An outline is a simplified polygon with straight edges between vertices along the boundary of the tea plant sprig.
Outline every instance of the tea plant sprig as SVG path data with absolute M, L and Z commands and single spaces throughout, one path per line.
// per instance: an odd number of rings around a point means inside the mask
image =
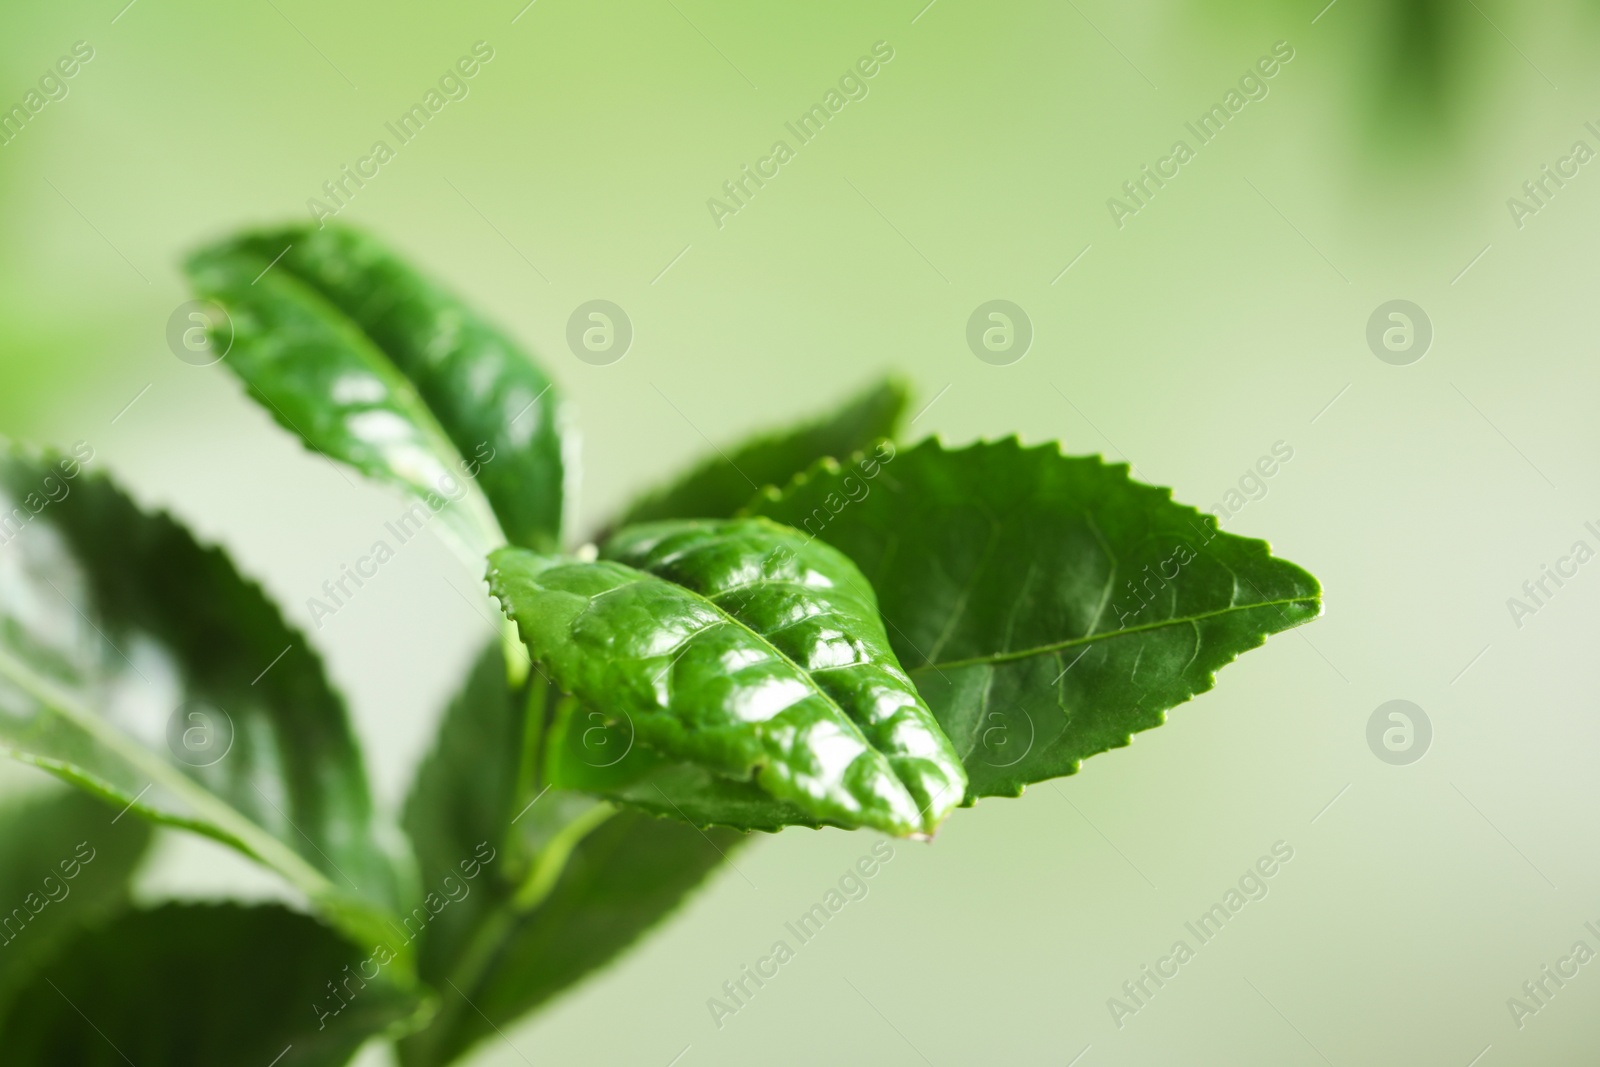
M 53 793 L 0 816 L 0 906 L 21 903 L 0 953 L 0 1045 L 15 1062 L 54 1063 L 146 1062 L 339 1064 L 374 1034 L 394 1039 L 405 1067 L 444 1065 L 615 957 L 679 903 L 753 831 L 828 826 L 928 839 L 957 808 L 1077 771 L 1084 758 L 1121 746 L 1211 685 L 1220 666 L 1321 611 L 1321 589 L 1311 575 L 1106 462 L 1008 438 L 962 446 L 894 443 L 908 395 L 896 380 L 877 383 L 833 413 L 732 446 L 626 508 L 590 546 L 571 537 L 572 419 L 552 379 L 510 337 L 366 235 L 334 227 L 255 232 L 202 249 L 186 265 L 196 292 L 227 312 L 226 368 L 307 447 L 400 491 L 486 582 L 506 617 L 503 639 L 488 642 L 448 708 L 395 828 L 372 805 L 357 739 L 313 646 L 227 557 L 68 456 L 14 446 L 0 458 L 0 747 L 107 802 Z M 305 914 L 271 906 L 129 903 L 127 883 L 149 836 L 141 820 L 209 836 L 276 872 L 303 898 Z M 30 880 L 83 840 L 96 853 L 74 904 L 43 905 Z M 228 735 L 191 759 L 190 717 Z

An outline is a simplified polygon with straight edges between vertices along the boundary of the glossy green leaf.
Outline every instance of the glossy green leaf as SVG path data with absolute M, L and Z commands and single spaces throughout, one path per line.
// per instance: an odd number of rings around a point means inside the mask
M 101 921 L 127 904 L 130 875 L 145 853 L 151 834 L 149 824 L 133 817 L 119 818 L 119 810 L 79 790 L 55 788 L 18 798 L 0 808 L 0 1010 L 33 971 L 85 925 Z
M 400 895 L 389 855 L 380 847 L 362 762 L 340 698 L 331 688 L 316 654 L 257 587 L 240 576 L 221 550 L 201 546 L 171 517 L 143 512 L 106 479 L 84 471 L 76 457 L 0 452 L 0 681 L 0 750 L 77 784 L 138 816 L 196 831 L 229 844 L 277 870 L 355 937 L 378 938 Z
M 1027 448 L 1009 439 L 950 451 L 934 440 L 875 461 L 824 462 L 781 491 L 768 492 L 751 510 L 805 530 L 846 553 L 873 583 L 894 648 L 963 758 L 970 780 L 970 797 L 1018 794 L 1027 783 L 1074 773 L 1084 757 L 1129 744 L 1133 733 L 1164 723 L 1166 710 L 1212 687 L 1215 671 L 1277 632 L 1310 620 L 1321 611 L 1321 586 L 1303 569 L 1270 555 L 1267 543 L 1218 532 L 1214 518 L 1170 500 L 1170 491 L 1130 481 L 1126 468 L 1091 457 L 1064 457 L 1055 444 Z
M 585 563 L 506 548 L 491 556 L 490 589 L 513 618 L 537 665 L 583 706 L 626 721 L 638 743 L 669 760 L 697 765 L 722 778 L 757 784 L 770 797 L 800 809 L 810 820 L 848 827 L 871 826 L 899 836 L 931 832 L 962 796 L 965 777 L 952 749 L 889 648 L 870 587 L 843 555 L 792 530 L 764 520 L 662 522 L 625 528 L 604 545 L 601 560 Z
M 617 803 L 706 828 L 716 826 L 775 832 L 789 826 L 822 827 L 828 821 L 766 792 L 757 781 L 727 778 L 704 765 L 675 760 L 639 742 L 630 717 L 597 711 L 569 698 L 554 707 L 542 752 L 544 779 L 557 787 L 608 798 Z
M 834 413 L 775 432 L 767 433 L 706 459 L 668 487 L 636 501 L 617 522 L 617 526 L 670 518 L 731 518 L 761 487 L 786 484 L 791 478 L 825 456 L 846 457 L 896 433 L 908 400 L 907 386 L 898 379 L 884 379 L 859 394 Z
M 129 912 L 78 939 L 40 972 L 0 1024 L 0 1045 L 7 1063 L 88 1067 L 244 1065 L 255 1067 L 326 1067 L 346 1063 L 364 1040 L 399 1024 L 418 1008 L 414 1000 L 389 981 L 384 961 L 346 943 L 314 920 L 278 907 L 167 905 L 153 910 Z
M 424 888 L 434 897 L 430 910 L 405 917 L 405 930 L 418 934 L 421 977 L 443 994 L 439 1010 L 426 1028 L 405 1041 L 403 1060 L 412 1067 L 442 1063 L 493 1031 L 474 1006 L 493 1005 L 496 1025 L 504 1026 L 624 949 L 641 930 L 668 912 L 737 839 L 723 830 L 704 836 L 680 825 L 632 815 L 617 816 L 609 803 L 548 785 L 538 770 L 545 723 L 562 701 L 535 671 L 520 691 L 509 688 L 499 646 L 485 650 L 441 723 L 438 742 L 420 770 L 406 809 L 405 824 L 415 843 Z M 612 817 L 626 820 L 621 837 L 604 832 Z
M 400 1044 L 404 1067 L 430 1067 L 450 1061 L 477 1042 L 497 1037 L 497 1031 L 615 958 L 673 910 L 745 837 L 727 827 L 705 830 L 624 810 L 603 823 L 577 843 L 557 882 L 539 907 L 506 923 L 480 976 L 472 983 L 442 988 L 441 1019 L 455 997 L 460 1002 L 451 1028 L 425 1032 Z
M 233 339 L 224 360 L 282 425 L 299 435 L 310 447 L 419 497 L 411 513 L 418 526 L 437 516 L 473 562 L 504 541 L 546 550 L 559 546 L 562 531 L 564 414 L 548 378 L 507 335 L 363 234 L 338 225 L 256 232 L 211 246 L 191 256 L 186 268 L 196 292 L 221 304 L 230 315 Z
M 551 781 L 570 789 L 606 797 L 616 803 L 705 828 L 716 826 L 772 832 L 791 826 L 822 827 L 831 821 L 766 793 L 757 782 L 729 779 L 702 765 L 672 760 L 639 743 L 627 747 L 631 732 L 628 721 L 588 710 L 573 702 L 568 718 L 553 723 L 552 747 L 547 753 L 547 772 Z M 605 762 L 620 752 L 618 763 Z

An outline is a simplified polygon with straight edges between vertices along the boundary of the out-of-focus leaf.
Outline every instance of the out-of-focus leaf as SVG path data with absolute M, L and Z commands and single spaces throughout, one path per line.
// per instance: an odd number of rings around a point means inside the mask
M 0 750 L 98 794 L 131 814 L 190 829 L 230 844 L 282 874 L 355 938 L 377 940 L 401 895 L 390 857 L 380 848 L 362 761 L 340 697 L 331 688 L 316 654 L 256 586 L 241 577 L 221 550 L 201 546 L 170 516 L 143 512 L 105 478 L 82 471 L 78 458 L 0 450 L 0 728 Z
M 696 764 L 719 777 L 757 784 L 767 795 L 801 810 L 809 820 L 852 828 L 867 825 L 900 836 L 931 832 L 960 799 L 965 784 L 960 762 L 890 650 L 870 587 L 843 555 L 788 528 L 762 520 L 664 522 L 625 528 L 605 543 L 600 562 L 581 562 L 507 548 L 491 556 L 490 589 L 513 618 L 536 663 L 583 706 L 626 721 L 640 744 L 671 761 Z
M 412 842 L 422 892 L 450 902 L 435 914 L 424 911 L 406 916 L 406 934 L 420 941 L 418 964 L 422 980 L 441 985 L 494 901 L 488 886 L 497 881 L 509 856 L 505 849 L 523 762 L 525 715 L 508 683 L 500 648 L 496 643 L 480 654 L 441 720 L 434 746 L 418 769 L 404 808 L 402 824 Z M 481 878 L 484 855 L 491 855 L 492 878 Z
M 457 973 L 477 936 L 496 910 L 511 907 L 541 860 L 558 868 L 567 853 L 545 854 L 563 833 L 580 836 L 612 811 L 604 801 L 562 790 L 549 790 L 537 773 L 537 754 L 549 690 L 537 672 L 517 690 L 508 685 L 502 650 L 496 645 L 483 651 L 441 721 L 437 743 L 419 770 L 405 808 L 404 825 L 413 842 L 426 906 L 430 894 L 436 911 L 414 909 L 403 921 L 406 931 L 421 943 L 420 971 L 424 980 L 439 985 Z
M 198 1067 L 227 1064 L 285 1067 L 330 1067 L 347 1062 L 364 1040 L 400 1023 L 419 1008 L 416 1001 L 389 980 L 390 962 L 348 944 L 315 920 L 277 907 L 167 905 L 153 910 L 129 912 L 81 936 L 42 969 L 0 1024 L 0 1043 L 7 1063 L 83 1067 Z
M 316 450 L 408 491 L 421 501 L 412 511 L 419 526 L 437 514 L 473 563 L 503 541 L 549 551 L 560 543 L 563 519 L 564 413 L 549 379 L 508 336 L 365 235 L 339 225 L 251 233 L 207 247 L 190 257 L 186 270 L 198 294 L 221 303 L 231 318 L 232 341 L 224 360 L 279 422 Z
M 120 818 L 118 810 L 83 792 L 62 787 L 18 798 L 0 809 L 0 1015 L 6 1003 L 30 974 L 80 928 L 103 919 L 126 905 L 131 873 L 145 853 L 151 834 L 149 824 L 131 817 Z
M 485 967 L 474 983 L 442 988 L 441 1019 L 455 997 L 459 1002 L 450 1028 L 410 1038 L 400 1046 L 404 1067 L 434 1067 L 452 1059 L 613 959 L 668 914 L 745 838 L 738 831 L 717 827 L 705 831 L 638 812 L 621 811 L 579 841 L 550 893 L 538 907 L 523 915 L 505 911 Z
M 1132 733 L 1162 724 L 1166 710 L 1212 687 L 1215 671 L 1274 634 L 1318 616 L 1322 589 L 1305 570 L 1271 555 L 1267 543 L 1218 532 L 1214 518 L 1173 502 L 1169 491 L 1130 481 L 1126 466 L 1061 455 L 1056 444 L 1027 448 L 1009 439 L 950 451 L 932 439 L 870 467 L 825 462 L 752 506 L 752 510 L 807 530 L 846 553 L 873 583 L 894 648 L 962 757 L 970 780 L 969 796 L 1018 795 L 1027 783 L 1074 773 L 1089 755 L 1129 744 Z
M 880 439 L 894 436 L 909 398 L 904 382 L 890 378 L 876 383 L 833 413 L 781 430 L 761 435 L 722 453 L 709 457 L 666 488 L 647 495 L 630 506 L 614 526 L 667 519 L 732 517 L 763 486 L 785 484 L 795 475 L 825 456 L 846 457 Z
M 418 941 L 421 978 L 442 993 L 440 1009 L 426 1028 L 403 1042 L 403 1061 L 410 1067 L 444 1063 L 492 1031 L 474 1006 L 493 1003 L 495 1025 L 504 1026 L 623 950 L 642 930 L 672 908 L 737 839 L 722 830 L 704 836 L 679 824 L 627 814 L 617 815 L 607 802 L 550 785 L 539 771 L 546 721 L 563 701 L 535 671 L 519 691 L 508 686 L 500 648 L 485 649 L 441 723 L 439 741 L 420 771 L 406 807 L 405 824 L 415 843 L 425 895 L 423 908 L 403 918 L 404 929 Z M 619 839 L 606 830 L 614 818 L 628 827 Z

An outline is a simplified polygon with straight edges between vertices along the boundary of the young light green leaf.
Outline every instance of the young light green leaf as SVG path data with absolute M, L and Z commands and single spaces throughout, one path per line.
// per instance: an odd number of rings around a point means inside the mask
M 0 1041 L 8 1063 L 116 1067 L 129 1065 L 244 1064 L 277 1067 L 332 1067 L 346 1063 L 365 1039 L 400 1025 L 419 1008 L 417 1002 L 392 981 L 382 960 L 343 941 L 315 920 L 277 907 L 167 905 L 153 910 L 128 912 L 100 928 L 85 933 L 48 964 L 0 1022 Z
M 117 819 L 118 810 L 83 792 L 62 787 L 30 794 L 0 807 L 0 1016 L 10 998 L 30 975 L 81 928 L 102 921 L 127 905 L 130 874 L 144 855 L 151 835 L 149 824 L 135 818 Z
M 562 531 L 565 415 L 548 378 L 509 337 L 362 233 L 338 225 L 251 233 L 208 247 L 192 256 L 185 267 L 196 292 L 221 304 L 231 318 L 232 339 L 224 360 L 279 422 L 316 450 L 408 491 L 426 504 L 474 562 L 505 541 L 547 551 L 559 546 Z
M 669 519 L 688 518 L 730 518 L 763 486 L 782 485 L 816 461 L 827 456 L 845 457 L 895 433 L 910 395 L 904 382 L 892 377 L 875 383 L 835 412 L 795 426 L 760 435 L 724 453 L 709 457 L 669 486 L 635 502 L 614 526 Z
M 495 1035 L 493 1020 L 512 1020 L 536 1008 L 614 958 L 677 907 L 694 888 L 745 839 L 732 829 L 716 827 L 704 831 L 637 812 L 621 811 L 579 841 L 548 896 L 533 911 L 513 916 L 498 932 L 495 951 L 476 981 L 445 994 L 472 1004 L 455 1013 L 448 1028 L 430 1028 L 400 1044 L 403 1067 L 436 1067 L 458 1057 L 476 1042 Z
M 1172 502 L 1169 491 L 1132 482 L 1125 466 L 1061 455 L 1055 444 L 1026 448 L 1013 438 L 951 451 L 932 439 L 872 467 L 823 462 L 782 490 L 766 493 L 750 510 L 805 529 L 847 554 L 873 583 L 894 647 L 961 755 L 970 779 L 969 796 L 1018 795 L 1026 784 L 1073 773 L 1087 756 L 1131 743 L 1131 734 L 1164 723 L 1166 710 L 1212 687 L 1215 671 L 1275 633 L 1315 618 L 1321 611 L 1321 587 L 1305 570 L 1271 555 L 1265 542 L 1220 533 L 1213 518 Z
M 137 816 L 193 830 L 232 845 L 282 874 L 354 938 L 376 940 L 401 895 L 390 859 L 379 845 L 362 763 L 340 699 L 330 687 L 316 654 L 255 585 L 242 578 L 219 549 L 202 547 L 171 517 L 143 512 L 106 479 L 82 471 L 83 456 L 42 455 L 0 450 L 0 751 L 71 781 Z
M 575 562 L 508 548 L 491 556 L 490 589 L 516 623 L 537 664 L 582 705 L 628 721 L 640 744 L 673 761 L 698 764 L 717 776 L 756 784 L 769 796 L 800 809 L 812 820 L 850 828 L 868 825 L 899 836 L 931 832 L 960 798 L 965 782 L 958 759 L 888 647 L 870 587 L 843 555 L 788 528 L 762 520 L 664 522 L 625 528 L 607 542 L 598 562 Z

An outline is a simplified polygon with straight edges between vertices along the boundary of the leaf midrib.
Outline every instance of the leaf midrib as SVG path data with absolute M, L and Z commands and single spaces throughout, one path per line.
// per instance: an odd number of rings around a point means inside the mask
M 1229 606 L 1224 608 L 1083 636 L 1026 649 L 936 663 L 926 662 L 908 671 L 912 674 L 928 670 L 939 670 L 981 665 L 995 665 L 1017 661 L 1095 642 L 1177 626 L 1189 625 L 1234 613 L 1262 608 L 1307 604 L 1321 604 L 1320 596 L 1303 596 Z
M 461 448 L 455 443 L 423 396 L 419 385 L 355 318 L 337 305 L 291 263 L 286 261 L 268 282 L 271 287 L 291 288 L 310 303 L 336 331 L 344 336 L 361 359 L 387 386 L 391 401 L 421 428 L 425 438 L 437 448 L 441 459 L 451 458 L 456 464 L 465 461 Z M 486 539 L 483 555 L 508 542 L 493 506 L 473 478 L 460 481 L 472 503 L 468 508 L 474 522 L 481 525 Z M 266 256 L 247 249 L 235 249 L 233 254 L 266 262 Z M 340 457 L 330 457 L 341 462 L 350 462 Z
M 641 575 L 639 580 L 657 581 L 680 590 L 706 605 L 726 622 L 750 635 L 786 666 L 792 669 L 816 695 L 837 711 L 866 748 L 889 762 L 889 758 L 868 740 L 859 725 L 841 704 L 822 690 L 812 677 L 810 671 L 802 667 L 779 648 L 768 638 L 716 603 L 709 597 L 683 584 L 663 577 L 643 568 L 637 568 L 618 560 L 611 560 Z M 711 628 L 697 631 L 685 640 L 685 644 Z M 746 583 L 741 589 L 765 583 Z
M 616 559 L 609 559 L 604 561 L 624 567 L 639 576 L 635 581 L 656 581 L 682 592 L 704 604 L 725 622 L 749 634 L 781 662 L 793 670 L 817 696 L 838 712 L 838 716 L 861 743 L 864 749 L 872 753 L 881 760 L 890 777 L 900 786 L 914 808 L 916 801 L 910 785 L 900 777 L 893 759 L 870 741 L 859 724 L 840 703 L 821 689 L 812 676 L 811 672 L 803 668 L 766 637 L 716 603 L 709 597 L 685 585 Z M 700 630 L 686 640 L 691 641 L 706 630 Z
M 274 868 L 313 898 L 342 896 L 332 882 L 299 855 L 244 814 L 114 728 L 6 652 L 0 650 L 0 674 L 13 682 L 46 710 L 59 714 L 168 790 L 191 804 L 202 815 L 230 834 L 253 855 Z M 135 803 L 131 804 L 158 821 L 178 823 L 204 833 L 209 829 L 202 824 Z

